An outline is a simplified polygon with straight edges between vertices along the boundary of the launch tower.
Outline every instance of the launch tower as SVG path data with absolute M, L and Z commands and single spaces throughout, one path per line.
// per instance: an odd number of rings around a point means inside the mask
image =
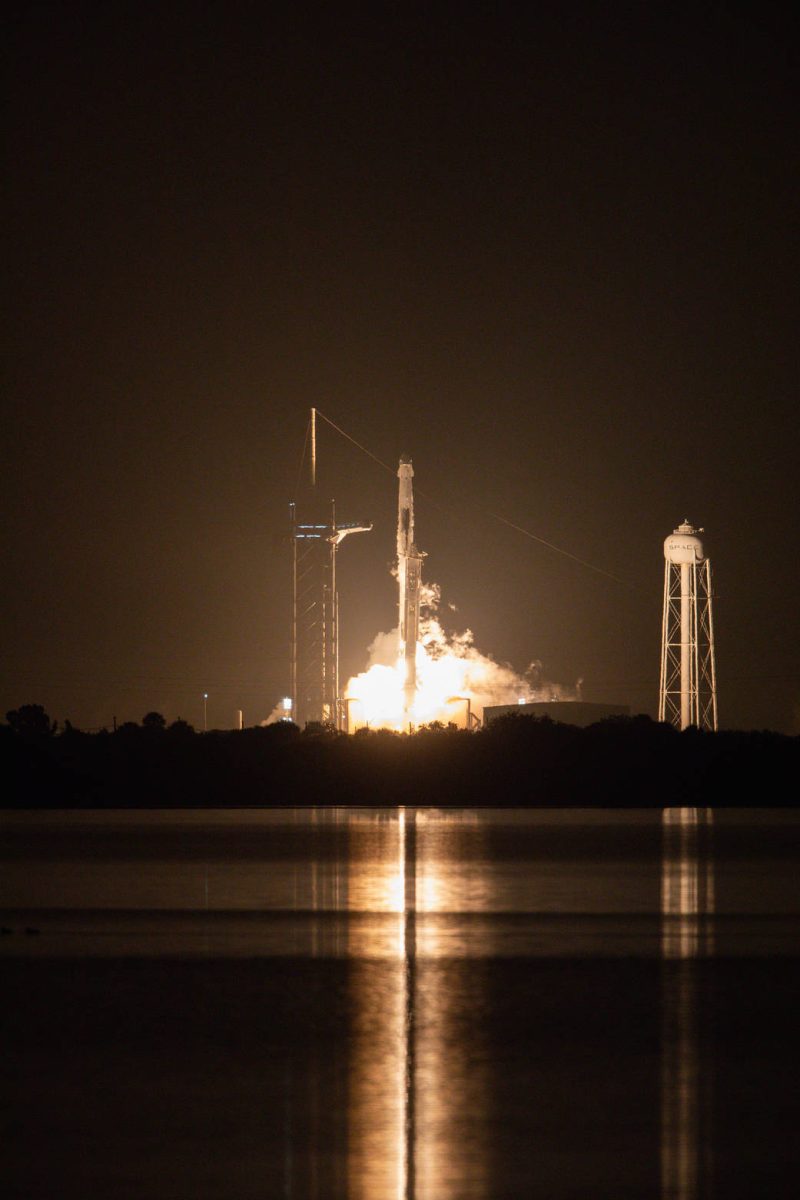
M 312 408 L 309 428 L 311 437 L 310 476 L 310 497 L 303 506 L 302 519 L 294 502 L 290 506 L 292 569 L 291 688 L 292 719 L 302 727 L 309 722 L 321 722 L 339 729 L 343 727 L 343 708 L 339 686 L 339 604 L 336 575 L 338 547 L 349 534 L 370 531 L 373 525 L 354 522 L 337 522 L 335 501 L 324 507 L 316 500 L 316 410 Z
M 711 563 L 704 553 L 703 543 L 698 535 L 703 532 L 685 521 L 664 542 L 665 568 L 659 708 L 659 720 L 668 722 L 683 730 L 692 724 L 702 729 L 717 731 L 718 724 L 711 571 Z

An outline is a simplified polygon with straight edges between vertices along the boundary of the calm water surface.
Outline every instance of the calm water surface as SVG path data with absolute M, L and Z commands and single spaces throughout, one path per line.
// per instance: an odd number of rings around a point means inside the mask
M 11 1083 L 9 1148 L 0 1167 L 4 1195 L 17 1197 L 260 1198 L 407 1200 L 593 1197 L 794 1197 L 799 1194 L 800 811 L 679 809 L 660 811 L 405 810 L 9 813 L 2 816 L 1 890 L 5 1076 Z

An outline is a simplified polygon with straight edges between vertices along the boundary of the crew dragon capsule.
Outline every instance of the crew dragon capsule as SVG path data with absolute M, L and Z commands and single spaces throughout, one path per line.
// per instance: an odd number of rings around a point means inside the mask
M 405 663 L 405 675 L 404 692 L 406 713 L 411 711 L 417 686 L 416 673 L 416 649 L 419 636 L 421 571 L 424 553 L 418 550 L 414 542 L 413 466 L 410 459 L 401 458 L 397 472 L 399 484 L 397 537 L 397 569 L 399 592 L 399 623 L 400 651 Z

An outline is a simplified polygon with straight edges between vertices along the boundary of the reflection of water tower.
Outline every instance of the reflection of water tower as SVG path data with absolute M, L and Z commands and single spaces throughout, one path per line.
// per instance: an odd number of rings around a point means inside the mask
M 665 568 L 659 708 L 659 719 L 684 729 L 691 725 L 715 731 L 718 725 L 712 601 L 711 562 L 705 555 L 699 533 L 704 532 L 685 521 L 664 542 Z

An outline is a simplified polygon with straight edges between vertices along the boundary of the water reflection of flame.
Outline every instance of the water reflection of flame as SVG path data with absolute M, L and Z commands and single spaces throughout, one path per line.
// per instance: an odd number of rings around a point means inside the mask
M 663 847 L 661 889 L 663 984 L 661 1103 L 661 1193 L 663 1200 L 693 1200 L 700 1195 L 701 1176 L 709 1174 L 709 1140 L 706 1136 L 710 1110 L 710 1080 L 702 1070 L 700 1029 L 702 1014 L 698 990 L 697 959 L 713 954 L 714 874 L 710 843 L 712 809 L 672 808 L 662 811 Z
M 409 1200 L 410 1131 L 409 1102 L 412 1085 L 410 1066 L 413 1033 L 410 1024 L 409 934 L 410 915 L 407 888 L 407 815 L 401 808 L 395 820 L 374 819 L 370 831 L 371 851 L 368 859 L 351 858 L 348 897 L 350 911 L 369 912 L 376 922 L 361 929 L 354 941 L 350 963 L 350 982 L 353 1056 L 349 1072 L 348 1137 L 347 1161 L 348 1195 L 355 1200 Z
M 415 1197 L 483 1197 L 485 1169 L 474 1134 L 484 1125 L 485 1079 L 471 1056 L 473 1048 L 458 1037 L 459 1013 L 453 1011 L 453 971 L 476 973 L 475 962 L 438 962 L 442 949 L 435 929 L 441 893 L 436 881 L 438 856 L 459 853 L 451 835 L 460 818 L 400 809 L 391 821 L 379 818 L 372 832 L 372 854 L 379 854 L 381 861 L 352 861 L 351 870 L 363 878 L 350 879 L 350 907 L 368 897 L 376 921 L 356 934 L 357 957 L 351 960 L 351 998 L 354 1024 L 349 1088 L 348 1195 L 355 1198 L 411 1200 Z M 468 1125 L 472 1139 L 462 1161 L 453 1161 L 454 1145 L 466 1149 L 453 1133 Z

